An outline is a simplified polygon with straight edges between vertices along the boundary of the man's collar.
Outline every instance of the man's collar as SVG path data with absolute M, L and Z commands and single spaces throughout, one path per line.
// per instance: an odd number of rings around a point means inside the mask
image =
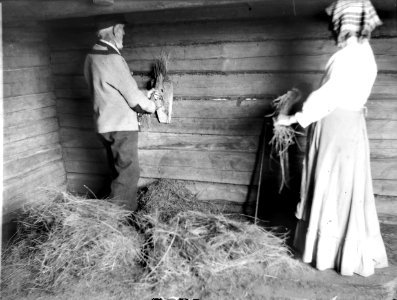
M 116 46 L 109 42 L 105 40 L 101 39 L 99 41 L 108 45 L 114 49 L 114 51 L 115 49 L 117 53 L 121 55 L 119 50 Z

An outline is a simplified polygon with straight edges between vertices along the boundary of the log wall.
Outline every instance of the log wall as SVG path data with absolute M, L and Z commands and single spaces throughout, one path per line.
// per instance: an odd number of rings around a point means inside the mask
M 259 150 L 264 132 L 264 116 L 270 112 L 271 100 L 295 86 L 299 87 L 307 93 L 317 87 L 325 64 L 336 48 L 327 30 L 328 24 L 322 17 L 262 18 L 260 10 L 254 12 L 250 6 L 232 8 L 183 10 L 141 13 L 127 15 L 133 24 L 126 29 L 125 46 L 123 53 L 139 85 L 143 88 L 149 79 L 148 74 L 154 59 L 162 50 L 170 53 L 171 61 L 169 65 L 175 95 L 172 124 L 159 124 L 154 117 L 142 128 L 139 141 L 141 174 L 144 179 L 159 178 L 186 179 L 201 199 L 226 200 L 241 204 L 246 202 L 249 196 L 254 197 L 252 186 L 256 181 Z M 95 40 L 91 19 L 53 21 L 50 41 L 52 70 L 54 75 L 58 114 L 60 120 L 61 136 L 69 189 L 85 194 L 88 186 L 94 193 L 99 193 L 106 181 L 107 167 L 105 153 L 94 132 L 90 100 L 82 72 L 84 56 Z M 368 104 L 369 112 L 367 122 L 371 148 L 371 164 L 378 209 L 390 213 L 390 207 L 396 208 L 397 184 L 397 85 L 397 28 L 395 18 L 385 18 L 383 26 L 374 32 L 372 43 L 379 69 L 379 73 Z M 272 168 L 269 154 L 266 150 L 265 169 L 265 178 L 277 177 L 277 168 Z M 264 186 L 264 190 L 271 189 L 274 182 Z M 300 163 L 298 154 L 296 165 L 299 170 Z
M 21 207 L 26 201 L 30 200 L 40 187 L 47 188 L 66 189 L 66 179 L 59 136 L 59 126 L 57 116 L 54 89 L 50 66 L 50 53 L 48 44 L 46 28 L 37 23 L 23 23 L 4 23 L 3 28 L 3 67 L 4 83 L 3 87 L 4 93 L 3 105 L 4 111 L 4 141 L 3 148 L 4 152 L 3 163 L 4 176 L 3 205 L 3 222 L 9 222 L 12 217 L 11 213 Z M 5 230 L 9 227 L 5 226 Z

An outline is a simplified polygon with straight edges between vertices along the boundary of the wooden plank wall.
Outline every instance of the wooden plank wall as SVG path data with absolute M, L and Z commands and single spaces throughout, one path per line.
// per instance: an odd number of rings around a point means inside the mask
M 327 30 L 327 22 L 319 17 L 293 18 L 261 18 L 260 12 L 267 8 L 263 7 L 257 11 L 247 6 L 212 9 L 178 10 L 127 15 L 134 24 L 126 29 L 124 56 L 141 87 L 145 87 L 153 60 L 162 50 L 170 53 L 171 61 L 169 66 L 174 86 L 175 98 L 172 123 L 168 125 L 160 124 L 153 118 L 142 129 L 139 142 L 141 173 L 143 178 L 170 178 L 188 180 L 201 199 L 223 199 L 242 204 L 246 201 L 255 177 L 264 118 L 270 111 L 270 101 L 296 85 L 307 92 L 318 86 L 325 63 L 336 49 Z M 62 143 L 69 187 L 75 192 L 87 192 L 86 185 L 96 193 L 104 184 L 107 168 L 104 152 L 94 133 L 88 92 L 82 74 L 84 55 L 95 40 L 90 19 L 56 21 L 52 25 L 53 31 L 50 37 L 52 70 L 54 74 Z M 375 191 L 378 196 L 378 206 L 387 210 L 396 203 L 390 196 L 397 196 L 397 84 L 397 29 L 395 18 L 385 18 L 383 26 L 374 33 L 372 43 L 379 67 L 379 74 L 369 102 L 368 128 L 371 145 L 371 160 Z M 267 177 L 278 176 L 269 168 L 270 154 L 266 152 L 265 172 Z
M 50 55 L 47 37 L 46 28 L 37 23 L 23 23 L 5 23 L 3 27 L 3 35 L 4 97 L 3 101 L 4 113 L 4 158 L 3 162 L 4 174 L 4 188 L 3 193 L 4 201 L 3 214 L 7 216 L 2 220 L 7 223 L 11 217 L 10 213 L 21 207 L 26 200 L 30 200 L 36 192 L 36 188 L 43 187 L 65 189 L 66 183 L 65 171 L 62 156 L 62 151 L 59 141 L 59 126 L 57 118 L 54 88 L 50 66 Z

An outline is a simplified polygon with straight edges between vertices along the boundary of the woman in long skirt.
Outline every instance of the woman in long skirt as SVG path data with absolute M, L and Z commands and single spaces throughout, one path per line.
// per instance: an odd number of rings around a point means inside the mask
M 370 165 L 369 146 L 365 118 L 366 110 L 364 106 L 369 96 L 377 74 L 377 67 L 369 41 L 371 31 L 381 23 L 371 3 L 366 0 L 338 0 L 325 10 L 332 18 L 335 35 L 340 48 L 331 58 L 327 64 L 321 87 L 312 93 L 305 102 L 301 111 L 292 116 L 280 116 L 275 124 L 287 126 L 297 122 L 303 127 L 308 127 L 306 155 L 304 161 L 301 191 L 301 199 L 296 212 L 298 223 L 295 234 L 294 245 L 301 254 L 304 262 L 311 263 L 320 270 L 334 268 L 343 275 L 350 275 L 354 273 L 364 276 L 368 276 L 374 273 L 374 269 L 388 266 L 387 257 L 380 231 L 373 192 Z

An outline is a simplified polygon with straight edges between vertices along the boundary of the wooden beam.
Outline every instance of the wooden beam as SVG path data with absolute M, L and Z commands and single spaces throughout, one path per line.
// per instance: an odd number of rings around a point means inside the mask
M 71 0 L 45 1 L 46 0 L 36 1 L 33 6 L 30 0 L 23 0 L 19 1 L 7 1 L 3 2 L 4 17 L 6 22 L 18 19 L 31 19 L 46 20 L 68 18 L 82 17 L 105 14 L 125 13 L 134 12 L 153 11 L 183 8 L 195 8 L 205 6 L 212 6 L 229 5 L 245 3 L 253 3 L 263 1 L 263 0 L 190 0 L 189 1 L 183 0 L 164 1 L 152 0 L 118 0 L 111 6 L 102 6 L 94 5 L 91 1 Z
M 226 5 L 245 5 L 248 10 L 252 11 L 253 9 L 267 7 L 268 9 L 261 11 L 261 16 L 267 17 L 272 16 L 300 16 L 324 14 L 324 10 L 333 0 L 300 1 L 280 0 L 176 0 L 172 1 L 150 0 L 121 0 L 115 1 L 114 5 L 108 6 L 102 6 L 94 5 L 92 1 L 70 0 L 47 1 L 43 0 L 35 1 L 34 5 L 28 0 L 12 1 L 3 1 L 4 17 L 5 21 L 9 21 L 21 19 L 34 19 L 45 20 L 65 18 L 85 17 L 95 15 L 117 13 L 126 13 L 156 11 L 161 11 L 173 9 L 181 9 L 210 7 Z M 373 0 L 374 7 L 384 15 L 395 13 L 394 0 Z

